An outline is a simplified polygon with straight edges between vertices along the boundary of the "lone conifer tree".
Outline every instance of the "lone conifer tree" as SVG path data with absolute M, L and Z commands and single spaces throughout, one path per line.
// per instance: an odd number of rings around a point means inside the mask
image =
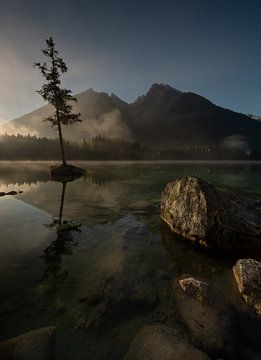
M 54 115 L 45 119 L 51 122 L 53 127 L 57 127 L 58 129 L 62 158 L 63 165 L 67 165 L 66 161 L 62 131 L 62 125 L 68 125 L 80 121 L 80 114 L 74 114 L 72 111 L 71 101 L 77 102 L 76 98 L 71 95 L 71 90 L 61 88 L 61 82 L 60 78 L 62 74 L 67 72 L 67 67 L 63 59 L 58 56 L 58 51 L 56 50 L 54 41 L 52 37 L 46 40 L 47 48 L 40 51 L 48 58 L 48 62 L 38 62 L 34 63 L 34 66 L 39 68 L 43 77 L 46 79 L 46 82 L 38 92 L 42 96 L 44 100 L 49 102 L 54 108 Z

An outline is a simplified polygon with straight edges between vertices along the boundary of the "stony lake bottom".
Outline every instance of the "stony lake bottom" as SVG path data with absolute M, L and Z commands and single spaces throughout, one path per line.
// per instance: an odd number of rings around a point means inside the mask
M 205 251 L 175 237 L 159 217 L 161 193 L 167 183 L 186 175 L 196 176 L 211 182 L 220 188 L 228 187 L 261 200 L 261 164 L 248 162 L 243 163 L 223 162 L 218 163 L 156 162 L 83 162 L 77 164 L 87 170 L 86 177 L 64 184 L 49 180 L 49 162 L 1 162 L 0 167 L 0 191 L 22 191 L 18 195 L 0 197 L 0 248 L 0 341 L 50 324 L 57 326 L 56 359 L 122 359 L 132 339 L 143 325 L 158 323 L 171 324 L 176 321 L 175 305 L 169 300 L 168 292 L 174 280 L 183 275 L 191 275 L 209 283 L 223 294 L 235 307 L 239 315 L 240 340 L 247 346 L 254 346 L 256 351 L 261 351 L 257 335 L 261 325 L 249 315 L 248 308 L 239 295 L 232 273 L 232 267 L 241 254 L 227 254 Z M 64 226 L 63 237 L 59 235 L 57 224 Z M 255 253 L 248 255 L 259 260 L 261 254 Z

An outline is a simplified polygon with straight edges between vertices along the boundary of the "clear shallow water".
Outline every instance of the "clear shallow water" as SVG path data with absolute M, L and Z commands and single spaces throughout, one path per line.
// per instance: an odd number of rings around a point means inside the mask
M 20 190 L 24 192 L 14 197 L 7 196 L 0 198 L 0 226 L 1 230 L 0 277 L 1 288 L 0 301 L 0 340 L 43 326 L 53 324 L 58 326 L 57 359 L 120 359 L 134 335 L 142 325 L 155 322 L 172 321 L 168 313 L 169 305 L 164 294 L 175 278 L 184 274 L 189 274 L 210 282 L 221 291 L 243 315 L 248 311 L 238 294 L 232 276 L 231 269 L 237 257 L 223 256 L 206 253 L 174 238 L 159 219 L 159 208 L 161 193 L 167 183 L 185 175 L 197 176 L 212 182 L 220 187 L 227 186 L 261 199 L 261 165 L 253 163 L 161 163 L 81 163 L 87 170 L 87 176 L 66 185 L 48 180 L 49 163 L 4 163 L 0 165 L 0 191 Z M 74 227 L 69 229 L 67 221 L 72 221 Z M 59 223 L 64 226 L 61 234 Z

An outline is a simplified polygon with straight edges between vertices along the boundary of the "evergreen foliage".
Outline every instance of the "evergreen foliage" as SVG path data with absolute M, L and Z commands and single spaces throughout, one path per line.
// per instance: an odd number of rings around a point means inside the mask
M 46 40 L 47 48 L 42 50 L 43 55 L 47 57 L 47 62 L 35 62 L 34 66 L 39 68 L 42 75 L 46 80 L 46 82 L 38 92 L 42 96 L 44 100 L 50 103 L 55 109 L 54 115 L 44 119 L 51 122 L 52 126 L 57 126 L 58 128 L 59 138 L 61 150 L 63 165 L 66 165 L 66 160 L 64 148 L 64 142 L 62 132 L 62 125 L 68 125 L 80 121 L 80 113 L 76 114 L 72 112 L 73 107 L 71 102 L 77 102 L 76 98 L 71 95 L 71 90 L 61 87 L 61 81 L 60 79 L 61 75 L 67 72 L 67 67 L 63 59 L 58 56 L 58 51 L 56 50 L 54 41 L 52 37 Z
M 89 139 L 85 139 L 80 143 L 73 143 L 65 140 L 68 159 L 73 160 L 249 160 L 261 160 L 261 154 L 260 148 L 253 149 L 252 153 L 249 155 L 242 150 L 231 150 L 229 151 L 225 148 L 219 146 L 203 145 L 198 145 L 174 144 L 170 147 L 154 147 L 134 141 L 127 141 L 121 138 L 116 138 L 112 139 L 101 135 Z M 0 160 L 59 160 L 59 139 L 39 138 L 35 136 L 13 135 L 5 135 L 0 136 Z

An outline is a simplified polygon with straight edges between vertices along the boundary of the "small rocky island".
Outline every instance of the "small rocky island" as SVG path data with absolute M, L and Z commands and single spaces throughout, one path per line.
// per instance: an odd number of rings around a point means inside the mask
M 60 165 L 50 166 L 50 172 L 52 180 L 62 182 L 69 182 L 81 177 L 85 175 L 86 171 L 82 168 L 71 165 L 63 165 L 65 164 Z

